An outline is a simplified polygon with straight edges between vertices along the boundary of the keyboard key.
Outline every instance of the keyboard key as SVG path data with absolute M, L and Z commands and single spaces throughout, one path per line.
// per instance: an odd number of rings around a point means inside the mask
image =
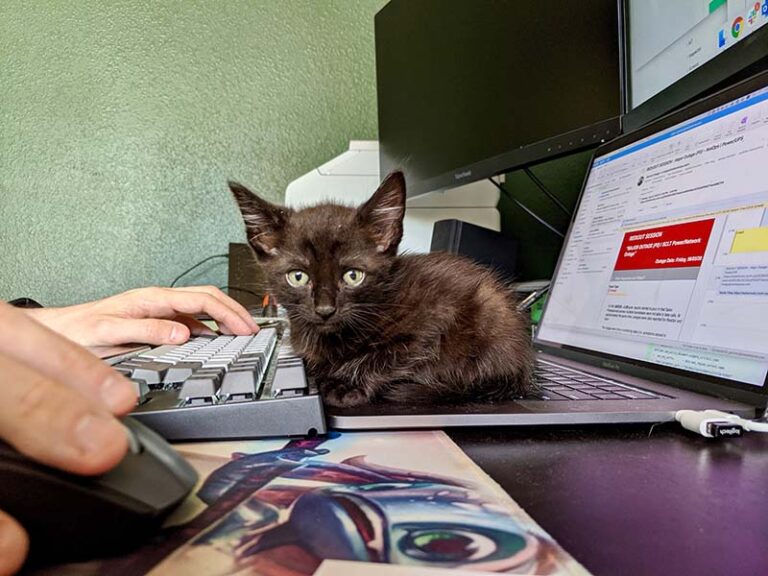
M 611 392 L 599 391 L 591 393 L 595 396 L 600 399 L 607 400 L 625 400 L 626 398 L 618 394 L 616 394 Z
M 564 396 L 569 399 L 574 400 L 594 400 L 595 398 L 588 394 L 578 391 L 572 390 L 567 391 L 559 391 L 558 393 Z
M 246 367 L 252 369 L 256 369 L 260 368 L 263 364 L 262 360 L 255 358 L 249 358 L 247 359 L 239 359 L 235 361 L 232 365 L 233 369 L 237 367 Z
M 608 381 L 597 379 L 592 379 L 588 380 L 583 378 L 580 383 L 589 385 L 598 388 L 615 385 L 613 383 Z
M 568 400 L 568 398 L 557 393 L 549 390 L 536 390 L 529 393 L 524 399 L 541 400 Z
M 178 362 L 168 369 L 164 377 L 163 382 L 167 384 L 178 383 L 184 382 L 186 380 L 191 377 L 194 371 L 199 369 L 202 367 L 202 363 L 196 362 Z
M 291 366 L 278 368 L 275 374 L 272 386 L 273 393 L 277 397 L 303 394 L 307 386 L 306 376 L 304 370 L 303 365 L 295 365 Z
M 154 361 L 138 362 L 132 360 L 120 363 L 115 368 L 131 368 L 131 378 L 143 380 L 149 385 L 162 383 L 164 377 L 168 369 L 174 365 L 167 363 Z
M 255 372 L 251 370 L 234 369 L 226 373 L 223 379 L 220 392 L 220 397 L 226 402 L 254 399 L 257 393 L 256 385 L 258 376 Z
M 131 378 L 130 381 L 134 386 L 134 388 L 137 394 L 137 404 L 141 404 L 145 400 L 147 395 L 149 392 L 149 387 L 145 380 L 139 379 L 135 379 Z
M 646 393 L 633 390 L 626 389 L 621 391 L 617 391 L 616 393 L 619 394 L 625 398 L 634 399 L 655 399 L 658 397 L 650 393 Z
M 208 368 L 202 368 L 194 372 L 192 378 L 199 378 L 208 377 L 212 378 L 216 380 L 217 384 L 221 383 L 222 379 L 227 372 L 226 370 L 219 368 L 212 367 Z
M 217 377 L 195 377 L 187 380 L 183 385 L 179 393 L 179 398 L 184 401 L 187 405 L 210 404 L 214 403 L 218 385 Z
M 258 360 L 263 362 L 267 355 L 263 352 L 251 352 L 249 353 L 243 353 L 238 359 L 243 361 L 246 360 Z
M 572 390 L 570 388 L 557 384 L 546 384 L 542 387 L 549 391 L 560 392 Z
M 573 384 L 569 386 L 572 388 L 578 390 L 583 390 L 587 391 L 592 390 L 600 390 L 595 387 L 595 386 L 589 384 L 585 384 L 581 383 L 583 384 Z
M 180 347 L 173 345 L 163 345 L 145 352 L 141 353 L 138 357 L 143 358 L 154 359 L 158 359 L 166 354 L 172 353 L 180 349 Z
M 218 369 L 226 371 L 230 368 L 232 362 L 230 361 L 219 359 L 211 359 L 203 364 L 203 369 Z

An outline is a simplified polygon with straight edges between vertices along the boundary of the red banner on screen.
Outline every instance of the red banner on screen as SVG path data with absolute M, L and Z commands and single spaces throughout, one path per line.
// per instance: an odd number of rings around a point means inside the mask
M 666 268 L 697 267 L 701 265 L 715 219 L 699 221 L 634 231 L 625 234 L 614 270 L 636 270 Z

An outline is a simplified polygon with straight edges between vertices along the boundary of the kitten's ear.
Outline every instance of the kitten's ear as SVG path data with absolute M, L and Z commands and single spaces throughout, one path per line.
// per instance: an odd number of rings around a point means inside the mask
M 245 224 L 248 241 L 256 253 L 257 257 L 266 258 L 276 255 L 282 239 L 283 230 L 292 211 L 291 209 L 275 205 L 259 197 L 244 186 L 238 183 L 229 181 L 229 187 L 237 202 Z
M 405 180 L 402 172 L 397 171 L 389 174 L 370 199 L 359 208 L 357 214 L 358 223 L 367 230 L 376 243 L 378 252 L 394 255 L 402 238 L 403 230 L 403 221 L 405 210 Z

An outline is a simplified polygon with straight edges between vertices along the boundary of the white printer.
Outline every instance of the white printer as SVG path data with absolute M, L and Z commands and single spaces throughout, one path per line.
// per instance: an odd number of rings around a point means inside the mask
M 285 205 L 296 208 L 330 200 L 343 204 L 353 206 L 359 205 L 371 196 L 380 183 L 378 141 L 353 141 L 349 145 L 349 150 L 290 183 L 286 189 Z M 434 192 L 407 199 L 404 225 L 404 234 L 399 251 L 429 253 L 434 222 L 446 219 L 457 219 L 497 231 L 500 231 L 500 216 L 497 206 L 499 199 L 499 190 L 486 180 L 443 191 Z

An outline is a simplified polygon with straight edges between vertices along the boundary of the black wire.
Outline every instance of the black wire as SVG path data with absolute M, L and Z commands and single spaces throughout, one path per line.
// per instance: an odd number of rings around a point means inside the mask
M 247 293 L 252 295 L 260 299 L 264 296 L 260 295 L 250 290 L 234 286 L 220 286 L 219 289 L 224 290 L 230 291 L 232 290 Z
M 570 218 L 572 214 L 567 208 L 544 184 L 528 167 L 523 168 L 525 173 L 544 194 L 551 200 Z
M 210 256 L 199 262 L 193 266 L 189 268 L 180 274 L 171 282 L 170 287 L 174 287 L 179 280 L 192 271 L 207 262 L 213 259 L 220 258 L 228 258 L 230 254 L 219 254 Z
M 511 201 L 542 225 L 561 238 L 565 238 L 565 235 L 553 226 L 544 220 L 522 203 L 511 195 L 506 188 L 491 178 L 487 179 L 492 183 Z

